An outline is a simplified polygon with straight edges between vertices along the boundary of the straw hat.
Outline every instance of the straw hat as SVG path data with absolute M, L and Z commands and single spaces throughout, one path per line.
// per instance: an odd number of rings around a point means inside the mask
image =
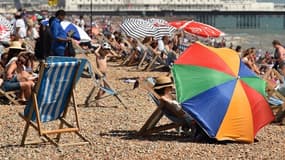
M 19 41 L 12 41 L 10 45 L 9 49 L 14 49 L 25 50 L 25 48 L 22 48 L 22 43 Z
M 156 82 L 154 86 L 154 89 L 161 89 L 167 87 L 173 87 L 173 84 L 171 78 L 166 76 L 160 76 L 162 77 L 157 77 L 155 80 Z

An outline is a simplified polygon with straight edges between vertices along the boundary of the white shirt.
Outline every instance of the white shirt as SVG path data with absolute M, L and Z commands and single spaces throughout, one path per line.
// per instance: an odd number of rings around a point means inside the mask
M 158 42 L 158 47 L 159 51 L 164 51 L 165 48 L 163 40 L 159 39 Z
M 20 28 L 17 34 L 21 37 L 19 38 L 25 38 L 26 36 L 26 26 L 24 21 L 21 17 L 21 19 L 17 19 L 15 23 L 15 27 L 18 28 Z
M 81 19 L 79 23 L 79 26 L 84 30 L 85 23 L 83 19 Z

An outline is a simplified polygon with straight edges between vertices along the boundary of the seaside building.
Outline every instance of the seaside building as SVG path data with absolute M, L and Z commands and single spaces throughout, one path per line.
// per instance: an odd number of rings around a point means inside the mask
M 224 11 L 228 10 L 233 11 L 271 11 L 275 10 L 274 3 L 269 2 L 265 2 L 259 3 L 254 0 L 143 0 L 145 1 L 137 0 L 80 0 L 70 0 L 65 7 L 67 11 L 84 11 L 89 10 L 92 2 L 92 9 L 99 11 L 162 11 L 166 10 L 183 11 L 210 11 L 215 10 Z
M 0 13 L 15 12 L 16 10 L 20 8 L 24 8 L 28 10 L 36 10 L 47 9 L 47 0 L 0 0 Z

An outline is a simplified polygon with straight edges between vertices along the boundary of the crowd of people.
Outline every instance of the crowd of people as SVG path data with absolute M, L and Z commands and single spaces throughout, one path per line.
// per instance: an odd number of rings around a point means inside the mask
M 21 12 L 16 13 L 13 20 L 15 31 L 10 37 L 10 41 L 8 44 L 2 43 L 6 48 L 6 52 L 1 53 L 1 59 L 2 75 L 0 81 L 1 88 L 5 91 L 20 90 L 19 99 L 21 102 L 26 103 L 31 94 L 32 87 L 34 86 L 36 77 L 33 73 L 35 59 L 41 60 L 49 56 L 66 56 L 66 47 L 68 42 L 78 43 L 81 48 L 81 52 L 90 52 L 96 56 L 96 64 L 99 71 L 99 77 L 107 77 L 107 60 L 112 59 L 120 59 L 122 65 L 137 65 L 137 69 L 144 69 L 149 68 L 153 65 L 163 65 L 163 69 L 168 71 L 173 63 L 186 48 L 199 39 L 195 36 L 186 34 L 182 31 L 177 31 L 172 37 L 165 36 L 160 39 L 156 39 L 153 37 L 146 37 L 142 39 L 136 39 L 126 35 L 108 21 L 104 21 L 103 25 L 96 24 L 95 30 L 92 26 L 87 27 L 83 16 L 73 21 L 84 30 L 90 34 L 92 38 L 92 42 L 76 42 L 65 32 L 59 23 L 65 19 L 66 13 L 62 10 L 58 10 L 53 17 L 48 17 L 46 12 L 39 14 L 31 15 Z M 244 49 L 240 46 L 236 46 L 235 50 L 239 55 L 241 59 L 252 71 L 261 76 L 267 73 L 270 69 L 275 68 L 281 75 L 285 76 L 285 49 L 279 41 L 275 40 L 271 43 L 276 50 L 274 54 L 267 52 L 258 55 L 255 48 Z M 189 115 L 185 114 L 177 105 L 172 103 L 174 99 L 171 95 L 172 85 L 161 87 L 154 86 L 154 90 L 161 96 L 161 104 L 173 104 L 176 108 L 186 120 L 187 127 L 190 127 Z M 213 39 L 207 39 L 203 43 L 215 47 L 227 47 L 234 49 L 231 43 L 228 47 L 224 38 L 219 42 Z M 35 41 L 33 53 L 27 50 L 27 40 Z M 280 87 L 280 82 L 270 82 L 274 89 L 278 86 L 278 90 L 285 90 L 285 85 Z M 105 93 L 101 89 L 96 96 L 97 100 Z M 41 22 L 48 19 L 48 25 L 43 25 Z M 285 91 L 283 94 L 285 96 Z

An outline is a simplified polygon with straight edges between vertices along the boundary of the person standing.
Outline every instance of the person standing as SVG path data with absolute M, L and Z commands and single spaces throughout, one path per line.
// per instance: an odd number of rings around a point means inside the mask
M 79 25 L 84 31 L 85 29 L 85 22 L 83 16 L 81 14 L 79 21 Z
M 285 50 L 281 43 L 277 40 L 274 40 L 272 43 L 273 47 L 275 48 L 274 57 L 276 60 L 276 61 L 273 68 L 277 69 L 278 71 L 278 65 L 282 63 L 283 62 L 285 62 Z
M 54 19 L 51 23 L 50 30 L 51 30 L 52 40 L 51 51 L 54 56 L 64 56 L 65 49 L 67 44 L 67 42 L 71 41 L 71 38 L 67 36 L 67 34 L 62 27 L 60 23 L 65 19 L 65 11 L 63 10 L 59 10 L 55 13 L 55 17 Z
M 27 33 L 26 26 L 26 25 L 21 13 L 19 12 L 18 11 L 15 15 L 15 32 L 16 36 L 22 39 L 24 39 L 26 36 L 26 31 Z

